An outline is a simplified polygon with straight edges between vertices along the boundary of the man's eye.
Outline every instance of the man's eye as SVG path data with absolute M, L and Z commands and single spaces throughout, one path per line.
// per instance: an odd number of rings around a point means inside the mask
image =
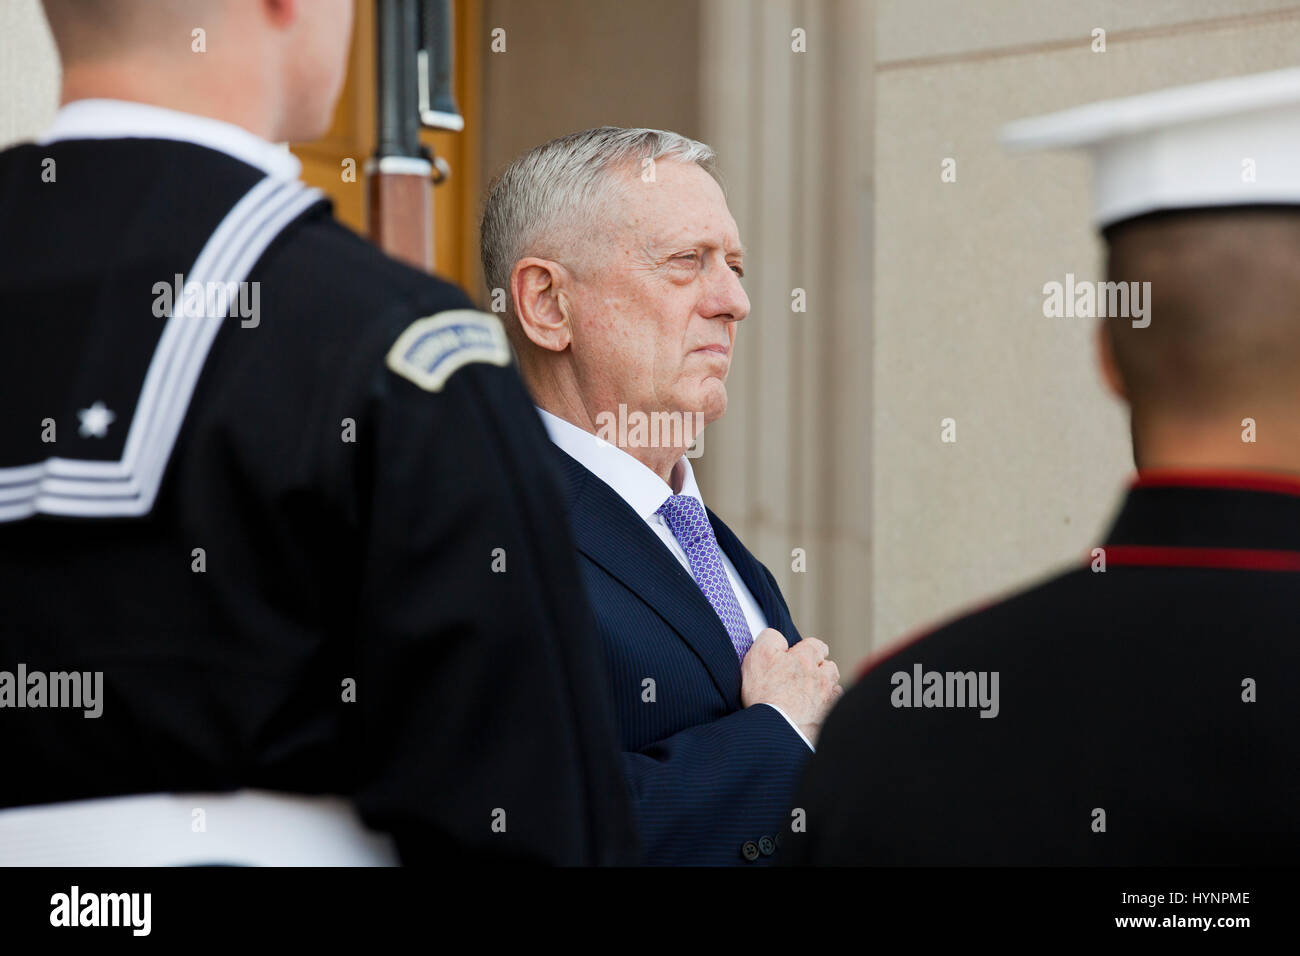
M 693 262 L 698 261 L 698 256 L 694 253 L 688 253 L 674 257 L 674 261 L 680 261 Z
M 743 266 L 736 265 L 732 265 L 731 268 L 734 273 L 739 277 L 743 278 L 744 274 Z

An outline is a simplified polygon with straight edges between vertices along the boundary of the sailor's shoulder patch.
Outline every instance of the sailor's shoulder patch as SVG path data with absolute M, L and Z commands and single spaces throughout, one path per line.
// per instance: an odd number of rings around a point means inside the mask
M 440 391 L 453 373 L 467 364 L 480 363 L 507 366 L 511 361 L 511 352 L 502 323 L 495 315 L 471 309 L 455 309 L 441 312 L 419 319 L 403 331 L 387 354 L 386 364 L 392 371 L 431 393 Z

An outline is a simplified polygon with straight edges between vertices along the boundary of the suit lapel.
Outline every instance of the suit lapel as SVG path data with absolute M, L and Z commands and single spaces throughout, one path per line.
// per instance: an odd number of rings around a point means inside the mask
M 731 707 L 739 707 L 739 663 L 724 625 L 694 580 L 644 521 L 617 493 L 557 446 L 556 451 L 565 480 L 566 502 L 577 549 L 630 589 L 656 613 L 694 650 L 722 695 Z

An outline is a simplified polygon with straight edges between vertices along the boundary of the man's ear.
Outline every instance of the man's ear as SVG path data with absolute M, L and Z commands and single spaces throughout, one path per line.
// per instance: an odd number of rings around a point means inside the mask
M 527 256 L 516 263 L 510 273 L 511 296 L 521 328 L 529 340 L 542 349 L 559 352 L 567 348 L 572 339 L 566 296 L 563 287 L 568 280 L 567 271 L 557 262 Z
M 1113 327 L 1104 317 L 1098 322 L 1096 344 L 1098 361 L 1103 378 L 1109 390 L 1122 401 L 1128 402 L 1127 390 L 1117 363 L 1114 350 Z

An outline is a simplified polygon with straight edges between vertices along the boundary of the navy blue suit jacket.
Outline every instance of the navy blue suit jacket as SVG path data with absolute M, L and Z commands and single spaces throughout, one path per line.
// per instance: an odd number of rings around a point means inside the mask
M 695 581 L 648 525 L 616 492 L 565 452 L 556 447 L 582 575 L 604 650 L 626 775 L 635 809 L 645 862 L 655 865 L 719 865 L 774 862 L 781 856 L 777 838 L 789 831 L 792 797 L 811 750 L 780 713 L 766 704 L 742 708 L 740 664 L 724 626 Z M 773 576 L 712 512 L 708 513 L 716 538 L 760 606 L 768 622 L 792 644 L 801 639 Z

